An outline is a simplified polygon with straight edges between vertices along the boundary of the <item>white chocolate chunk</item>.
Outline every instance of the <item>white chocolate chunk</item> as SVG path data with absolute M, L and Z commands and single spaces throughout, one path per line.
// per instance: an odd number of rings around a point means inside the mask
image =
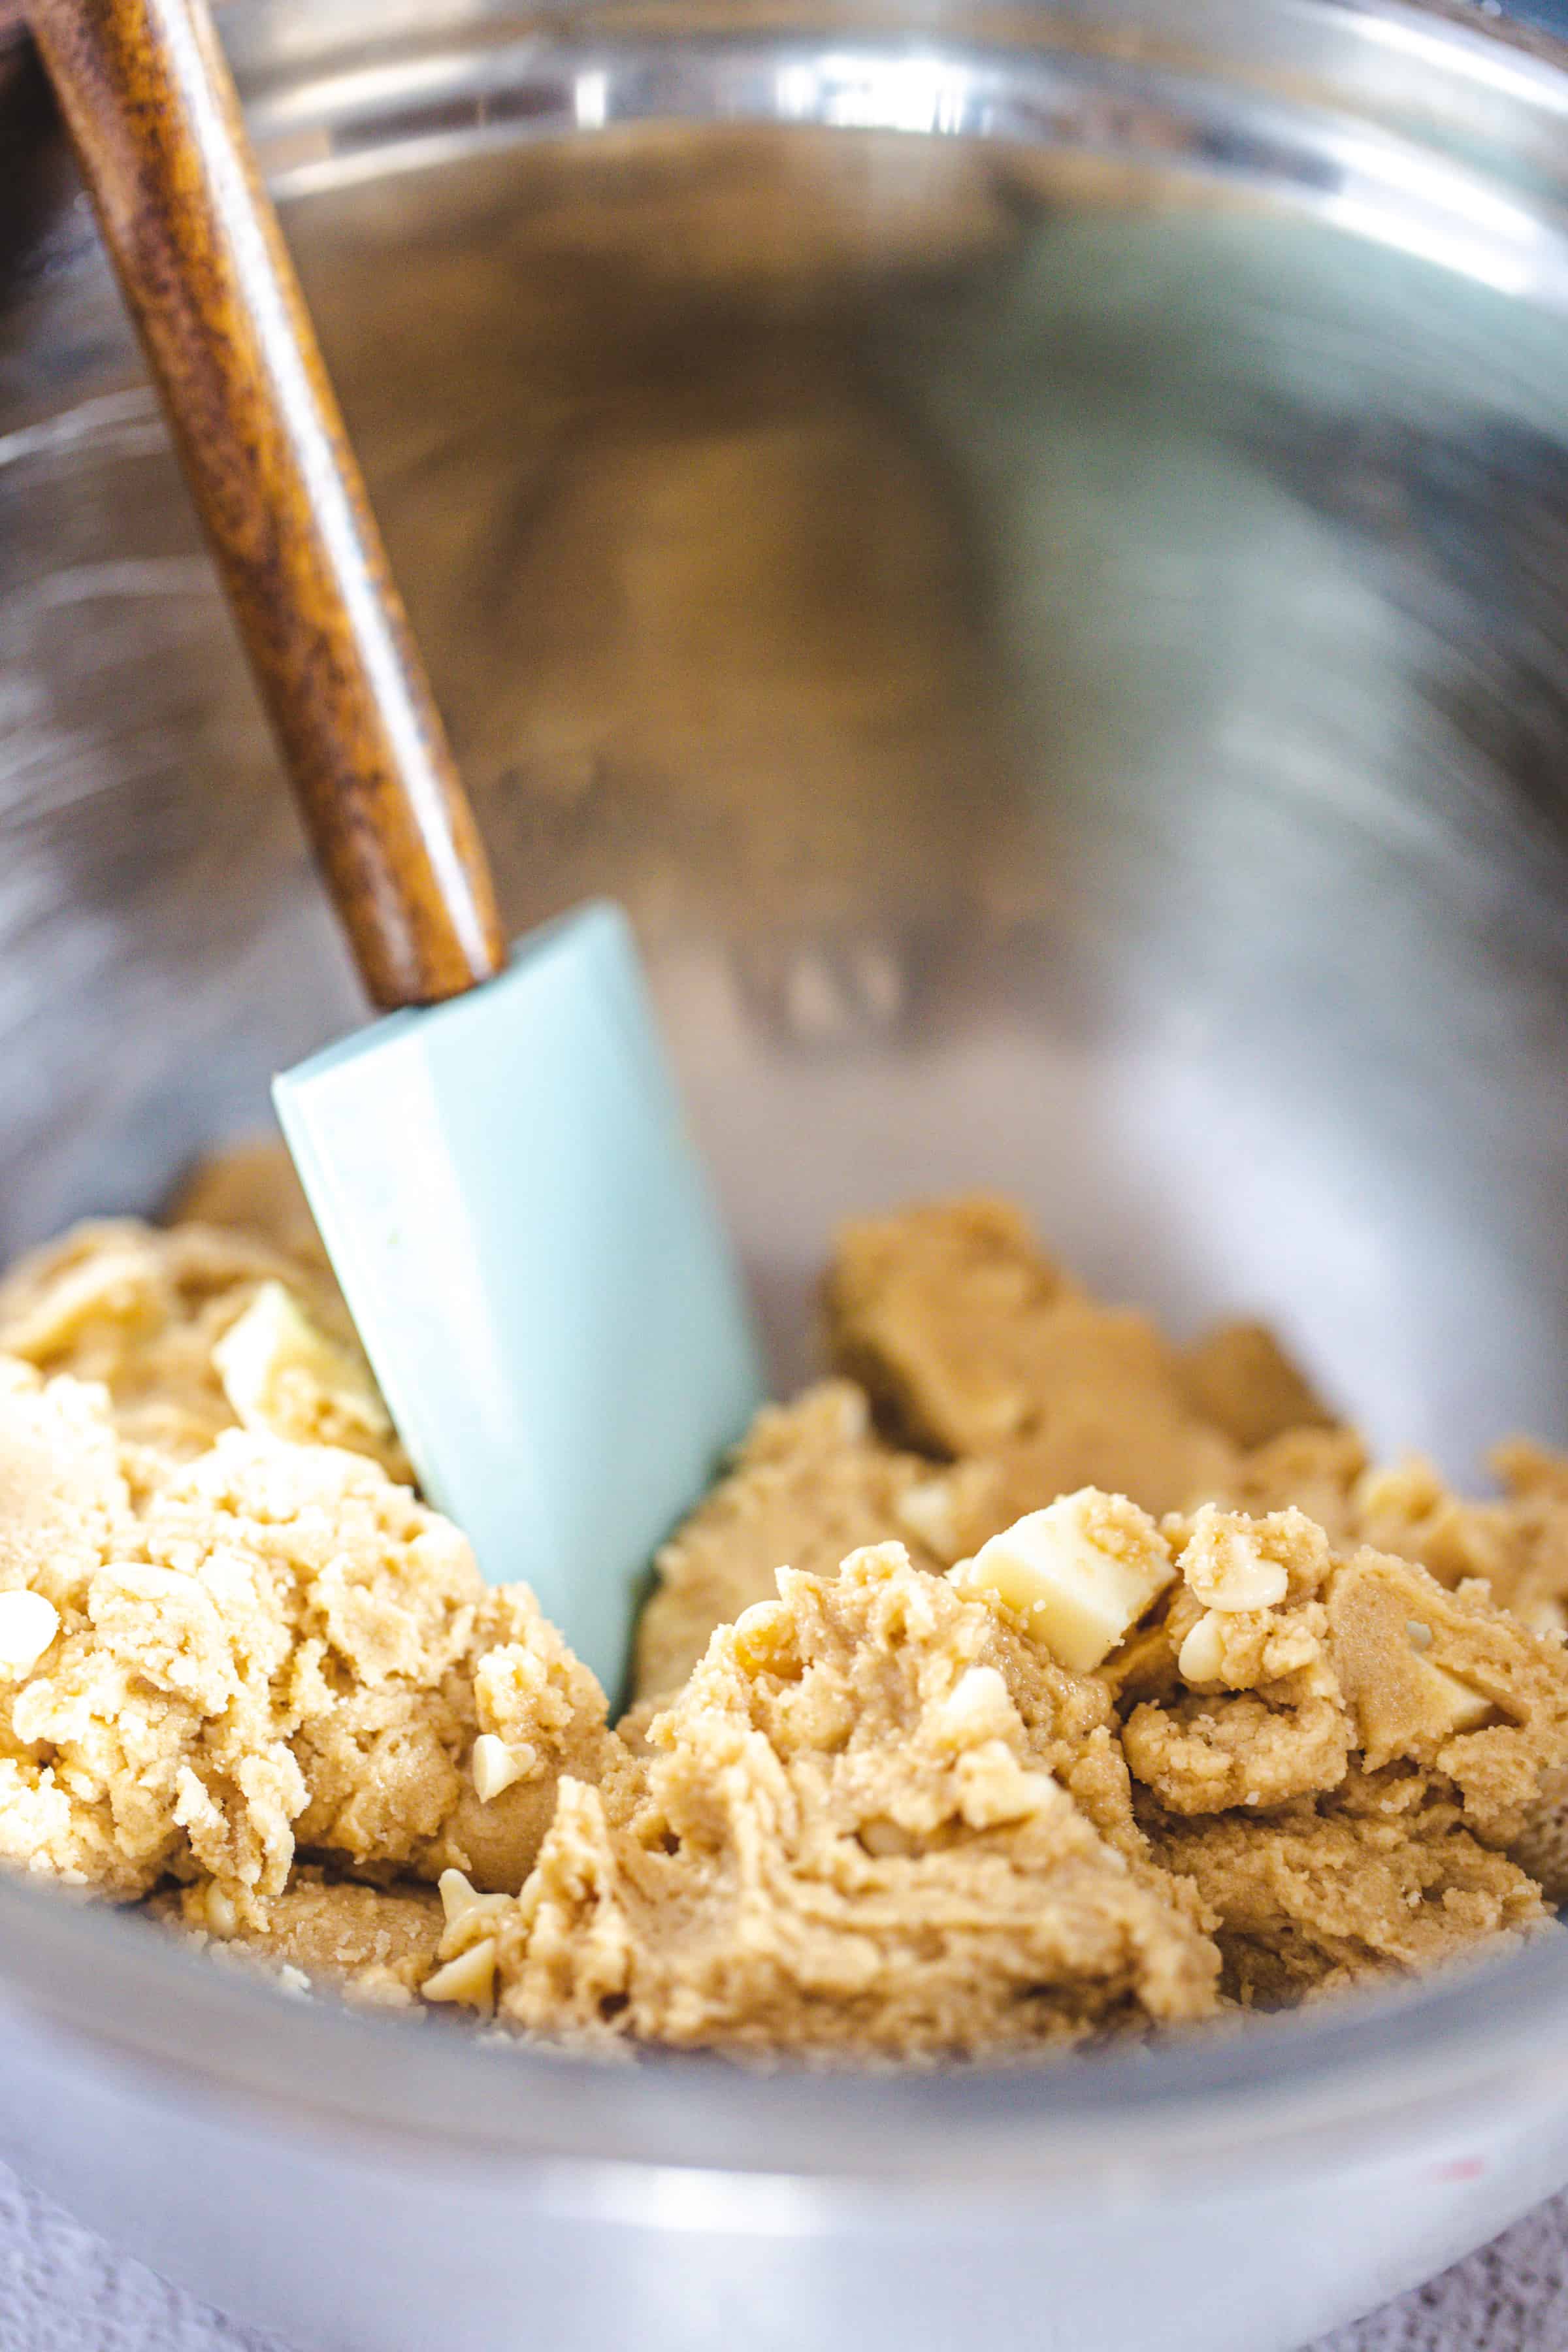
M 933 1713 L 931 1733 L 937 1747 L 945 1750 L 961 1750 L 1018 1727 L 1018 1718 L 1004 1677 L 994 1667 L 973 1665 L 965 1670 L 948 1696 Z
M 1189 1589 L 1209 1610 L 1235 1612 L 1277 1607 L 1287 1596 L 1289 1579 L 1284 1564 L 1268 1557 L 1250 1528 L 1205 1507 L 1197 1516 L 1191 1537 L 1180 1558 L 1181 1571 Z
M 1169 1550 L 1153 1520 L 1130 1502 L 1089 1487 L 1024 1517 L 950 1571 L 950 1580 L 964 1593 L 996 1599 L 1022 1617 L 1028 1633 L 1072 1671 L 1089 1672 L 1100 1664 L 1173 1578 Z
M 237 1909 L 228 1895 L 215 1885 L 208 1885 L 203 1906 L 204 1921 L 208 1932 L 221 1940 L 227 1940 L 236 1933 L 238 1924 Z
M 1491 1700 L 1466 1682 L 1423 1656 L 1416 1660 L 1424 1686 L 1428 1693 L 1434 1711 L 1441 1714 L 1447 1728 L 1455 1733 L 1472 1730 L 1494 1717 L 1497 1712 Z
M 16 1678 L 29 1673 L 55 1639 L 60 1622 L 58 1611 L 46 1596 L 24 1588 L 0 1592 L 0 1677 Z
M 421 1990 L 426 2000 L 467 2005 L 488 2011 L 493 2003 L 497 1959 L 496 1940 L 487 1937 L 446 1964 L 425 1981 Z
M 439 1874 L 437 1887 L 447 1925 L 450 1927 L 476 1913 L 489 1913 L 505 1909 L 512 1899 L 503 1893 L 482 1894 L 475 1888 L 463 1872 L 455 1868 L 447 1868 Z
M 391 1423 L 378 1396 L 350 1352 L 316 1328 L 285 1285 L 276 1280 L 263 1283 L 247 1308 L 213 1349 L 213 1361 L 232 1410 L 244 1427 L 294 1438 L 310 1436 L 324 1405 L 352 1426 L 376 1436 L 390 1435 Z
M 476 1738 L 469 1764 L 475 1790 L 481 1802 L 489 1802 L 524 1776 L 533 1760 L 531 1751 L 515 1749 L 495 1734 L 484 1733 Z
M 1179 1673 L 1188 1684 L 1220 1681 L 1223 1673 L 1222 1628 L 1218 1613 L 1210 1610 L 1190 1629 L 1181 1646 L 1177 1661 Z

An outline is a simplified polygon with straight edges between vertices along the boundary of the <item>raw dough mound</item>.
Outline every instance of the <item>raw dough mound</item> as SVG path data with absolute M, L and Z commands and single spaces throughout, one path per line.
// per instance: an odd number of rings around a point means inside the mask
M 995 1611 L 912 1567 L 901 1545 L 852 1553 L 836 1577 L 783 1572 L 777 1596 L 717 1635 L 677 1702 L 650 1726 L 647 1761 L 627 1757 L 597 1790 L 564 1781 L 555 1822 L 522 1895 L 507 1915 L 458 1919 L 447 1952 L 494 1940 L 502 2015 L 529 2029 L 590 2028 L 667 2042 L 843 2058 L 953 2056 L 1070 2042 L 1111 2026 L 1197 2019 L 1213 2010 L 1218 1962 L 1188 1888 L 1151 1870 L 1132 1814 L 1108 1693 L 1094 1678 L 1068 1674 Z
M 1221 1323 L 1184 1353 L 1179 1360 L 1179 1378 L 1194 1412 L 1245 1450 L 1256 1449 L 1293 1430 L 1333 1427 L 1334 1416 L 1270 1330 L 1253 1320 Z
M 1365 1780 L 1358 1772 L 1348 1779 L 1331 1810 L 1302 1802 L 1259 1822 L 1232 1811 L 1203 1822 L 1172 1821 L 1153 1833 L 1155 1848 L 1167 1867 L 1185 1874 L 1217 1916 L 1226 1992 L 1245 2005 L 1269 2008 L 1365 1985 L 1381 1976 L 1414 1974 L 1479 1951 L 1498 1937 L 1548 1927 L 1550 1916 L 1536 1886 L 1516 1864 L 1482 1845 L 1458 1822 L 1454 1809 L 1425 1799 L 1421 1782 L 1395 1775 Z
M 1107 1666 L 1125 1715 L 1121 1743 L 1139 1790 L 1138 1814 L 1162 1863 L 1190 1876 L 1216 1916 L 1230 1990 L 1246 2000 L 1287 1999 L 1387 1968 L 1422 1967 L 1487 1937 L 1545 1919 L 1538 1887 L 1497 1849 L 1519 1839 L 1538 1811 L 1542 1785 L 1568 1764 L 1568 1652 L 1496 1609 L 1479 1582 L 1449 1592 L 1419 1565 L 1365 1548 L 1337 1553 L 1321 1529 L 1293 1509 L 1257 1520 L 1210 1507 L 1164 1523 L 1184 1581 L 1160 1619 Z
M 1087 1484 L 1123 1493 L 1155 1511 L 1212 1498 L 1255 1509 L 1300 1499 L 1338 1531 L 1364 1458 L 1354 1434 L 1335 1427 L 1305 1379 L 1260 1326 L 1227 1324 L 1182 1358 L 1142 1315 L 1096 1303 L 1049 1259 L 1016 1208 L 975 1195 L 850 1223 L 841 1231 L 826 1286 L 831 1341 L 844 1377 L 809 1391 L 790 1406 L 763 1409 L 731 1471 L 659 1555 L 657 1588 L 639 1625 L 635 1688 L 640 1702 L 677 1689 L 714 1629 L 772 1592 L 781 1565 L 828 1574 L 847 1549 L 897 1536 L 921 1566 L 949 1568 L 1018 1518 Z M 872 1430 L 868 1392 L 894 1433 L 929 1455 L 896 1450 Z
M 1568 1462 L 1518 1443 L 1500 1455 L 1500 1498 L 1463 1501 L 1419 1462 L 1375 1471 L 1265 1330 L 1232 1324 L 1181 1352 L 1140 1315 L 1097 1303 L 1058 1270 L 1014 1209 L 977 1197 L 847 1227 L 827 1285 L 838 1377 L 760 1415 L 728 1475 L 665 1549 L 637 1641 L 637 1707 L 612 1736 L 600 1690 L 521 1586 L 486 1589 L 461 1535 L 419 1500 L 287 1165 L 271 1150 L 209 1168 L 188 1198 L 211 1220 L 163 1233 L 126 1221 L 81 1227 L 0 1283 L 0 1859 L 147 1908 L 231 1958 L 383 2003 L 444 2003 L 626 2055 L 647 2041 L 837 2063 L 1016 2054 L 1316 1994 L 1427 1966 L 1546 1922 L 1541 1886 L 1568 1895 Z
M 255 1136 L 247 1141 L 233 1142 L 202 1158 L 185 1175 L 168 1211 L 167 1222 L 175 1225 L 195 1224 L 228 1228 L 266 1243 L 297 1262 L 325 1270 L 329 1262 L 289 1150 L 277 1137 Z
M 519 1885 L 549 1819 L 558 1770 L 592 1765 L 603 1738 L 603 1696 L 521 1587 L 486 1589 L 462 1536 L 361 1455 L 230 1430 L 191 1465 L 174 1465 L 138 1505 L 104 1390 L 0 1359 L 0 1601 L 27 1590 L 54 1612 L 55 1627 L 37 1654 L 0 1669 L 0 1855 L 125 1898 L 146 1893 L 163 1874 L 212 1878 L 250 1926 L 285 1888 L 297 1845 L 332 1853 L 361 1868 L 432 1874 L 453 1863 L 501 1885 Z M 489 1806 L 479 1802 L 468 1768 L 479 1732 L 503 1740 L 521 1763 L 515 1783 Z

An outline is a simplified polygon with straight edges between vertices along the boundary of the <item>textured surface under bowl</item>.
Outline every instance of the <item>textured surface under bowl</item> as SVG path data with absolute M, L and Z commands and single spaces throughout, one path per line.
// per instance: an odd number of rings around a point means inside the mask
M 585 890 L 632 908 L 706 1141 L 773 1318 L 781 1367 L 802 1362 L 810 1269 L 837 1213 L 974 1179 L 1018 1190 L 1086 1273 L 1185 1322 L 1237 1303 L 1272 1312 L 1379 1442 L 1427 1444 L 1470 1471 L 1480 1445 L 1519 1422 L 1564 1436 L 1568 1352 L 1568 83 L 1502 47 L 1331 0 L 1087 0 L 1057 12 L 552 10 L 465 4 L 237 10 L 233 38 L 380 511 L 520 926 Z M 310 2286 L 211 2218 L 244 2201 L 253 2112 L 232 2103 L 285 2094 L 264 2179 L 272 2244 L 307 2206 L 396 2251 L 378 2307 L 384 2343 L 432 2341 L 411 2213 L 467 2217 L 473 2308 L 494 2315 L 531 2274 L 558 2322 L 563 2278 L 510 2213 L 592 2249 L 637 2206 L 641 2252 L 595 2278 L 597 2333 L 683 2340 L 657 2292 L 668 2228 L 706 2261 L 712 2232 L 762 2230 L 715 2272 L 712 2329 L 745 2314 L 755 2343 L 830 2339 L 853 2316 L 967 2307 L 952 2282 L 974 2263 L 994 2280 L 994 2316 L 1048 2271 L 1075 2352 L 1115 2233 L 1089 2236 L 1076 2196 L 1163 2198 L 1172 2230 L 1231 2163 L 1253 2171 L 1246 2287 L 1215 2280 L 1138 2340 L 1266 2352 L 1428 2267 L 1568 2170 L 1558 2139 L 1401 2202 L 1382 2174 L 1379 2133 L 1417 2111 L 1429 2148 L 1465 2152 L 1522 2049 L 1565 2001 L 1555 1955 L 1491 1984 L 1447 1990 L 1395 2023 L 1353 2021 L 1083 2078 L 1012 2084 L 773 2085 L 655 2071 L 617 2084 L 384 2035 L 128 1956 L 131 1930 L 0 1894 L 8 1971 L 72 2020 L 148 2054 L 179 2042 L 189 2072 L 89 2081 L 23 2033 L 5 2046 L 53 2159 L 110 2212 L 185 2147 L 204 2284 L 302 2330 Z M 271 1070 L 354 1015 L 345 967 L 81 208 L 22 90 L 0 100 L 0 1241 L 26 1240 L 77 1211 L 149 1204 L 213 1130 L 259 1113 Z M 929 2211 L 793 2270 L 779 2249 L 860 2228 L 861 2205 L 773 2177 L 921 2169 L 990 2182 L 941 2302 Z M 1325 2199 L 1352 2133 L 1363 2237 L 1270 2314 L 1270 2232 Z M 483 2140 L 489 2187 L 432 2187 L 414 2131 Z M 1067 2232 L 1020 2238 L 1017 2184 L 1047 2179 Z M 142 2195 L 136 2227 L 182 2267 L 168 2200 Z M 310 2163 L 289 2119 L 310 2084 Z

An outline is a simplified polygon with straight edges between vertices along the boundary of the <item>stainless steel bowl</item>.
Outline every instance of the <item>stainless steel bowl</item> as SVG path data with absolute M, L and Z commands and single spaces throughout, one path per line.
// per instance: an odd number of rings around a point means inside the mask
M 746 0 L 525 9 L 499 0 L 250 0 L 226 18 L 256 128 L 517 926 L 597 888 L 633 908 L 701 1130 L 771 1318 L 781 1380 L 810 1361 L 810 1276 L 837 1213 L 958 1182 L 1016 1190 L 1088 1276 L 1185 1326 L 1236 1305 L 1269 1314 L 1381 1446 L 1426 1445 L 1466 1477 L 1505 1428 L 1568 1439 L 1568 76 L 1555 55 L 1377 0 L 1063 0 L 1056 7 Z M 826 2084 L 686 2064 L 601 2072 L 301 2007 L 188 1961 L 132 1924 L 0 1887 L 9 2139 L 73 2202 L 211 2294 L 315 2345 L 575 2342 L 945 2345 L 982 2325 L 1048 2347 L 1288 2347 L 1476 2242 L 1568 2173 L 1568 1959 L 1555 1951 L 1407 2000 L 1160 2053 L 1015 2075 Z M 199 1144 L 261 1116 L 268 1074 L 356 1017 L 353 993 L 89 226 L 36 88 L 0 92 L 0 1227 L 11 1247 L 87 1209 L 151 1206 Z

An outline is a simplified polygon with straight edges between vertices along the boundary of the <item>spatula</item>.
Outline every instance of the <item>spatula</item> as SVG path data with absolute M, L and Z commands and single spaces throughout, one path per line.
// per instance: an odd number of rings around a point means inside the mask
M 360 1333 L 425 1493 L 465 1528 L 489 1579 L 522 1577 L 613 1695 L 622 1671 L 637 1584 L 658 1539 L 698 1494 L 759 1399 L 759 1361 L 736 1269 L 682 1119 L 624 916 L 605 903 L 567 913 L 506 955 L 485 855 L 387 564 L 284 244 L 246 137 L 238 100 L 203 0 L 32 0 L 29 11 L 323 873 L 381 1020 L 276 1081 L 276 1106 Z

